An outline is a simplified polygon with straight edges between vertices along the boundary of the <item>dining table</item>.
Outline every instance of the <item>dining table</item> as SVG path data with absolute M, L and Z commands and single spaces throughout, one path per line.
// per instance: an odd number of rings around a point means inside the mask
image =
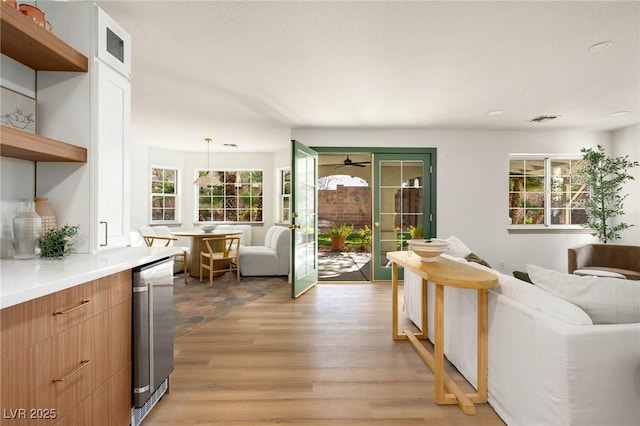
M 204 239 L 206 238 L 219 237 L 223 237 L 242 234 L 242 230 L 222 229 L 219 230 L 215 229 L 211 231 L 196 230 L 182 231 L 173 231 L 172 234 L 177 237 L 190 237 L 189 268 L 189 272 L 190 276 L 198 278 L 200 277 L 200 251 L 208 251 Z M 209 276 L 209 270 L 203 270 L 203 276 Z M 222 251 L 222 247 L 217 248 L 213 249 Z M 218 244 L 222 244 L 222 242 L 218 242 Z

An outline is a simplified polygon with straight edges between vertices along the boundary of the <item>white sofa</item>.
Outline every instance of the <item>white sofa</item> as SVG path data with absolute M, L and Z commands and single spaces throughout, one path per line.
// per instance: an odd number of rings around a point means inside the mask
M 251 225 L 244 225 L 224 224 L 220 224 L 215 227 L 216 230 L 231 230 L 242 231 L 242 234 L 239 234 L 240 240 L 240 246 L 248 246 L 252 245 L 252 229 Z
M 620 426 L 640 424 L 640 323 L 624 324 L 593 324 L 586 312 L 577 306 L 538 287 L 470 261 L 471 266 L 487 270 L 498 275 L 499 286 L 489 291 L 488 306 L 488 402 L 508 425 L 613 425 Z M 445 356 L 476 387 L 476 332 L 477 292 L 453 288 L 445 288 Z M 405 269 L 403 303 L 405 316 L 420 325 L 421 311 L 421 278 Z M 435 289 L 433 283 L 428 283 L 428 337 L 433 339 Z M 465 259 L 442 255 L 465 263 Z
M 290 247 L 291 231 L 286 227 L 274 225 L 266 231 L 264 245 L 260 246 L 240 246 L 240 263 L 241 275 L 246 276 L 283 276 L 289 274 L 290 266 Z

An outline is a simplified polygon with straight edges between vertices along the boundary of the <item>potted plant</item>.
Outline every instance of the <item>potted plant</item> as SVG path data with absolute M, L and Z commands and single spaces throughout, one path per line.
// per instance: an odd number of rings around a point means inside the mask
M 621 231 L 633 226 L 622 222 L 616 224 L 612 223 L 612 219 L 623 214 L 623 202 L 628 194 L 621 194 L 624 183 L 630 180 L 634 180 L 633 176 L 629 174 L 629 170 L 640 165 L 639 161 L 629 161 L 628 156 L 611 158 L 606 155 L 603 147 L 598 144 L 597 149 L 587 148 L 580 149 L 583 155 L 583 164 L 577 174 L 579 181 L 590 188 L 591 196 L 584 204 L 587 215 L 587 222 L 584 226 L 595 231 L 592 235 L 596 237 L 605 244 L 608 240 L 619 239 Z
M 42 234 L 40 241 L 41 257 L 52 258 L 62 258 L 69 254 L 72 248 L 71 240 L 78 234 L 79 229 L 79 225 L 72 226 L 65 224 L 64 226 L 57 228 L 50 228 Z
M 332 250 L 340 250 L 344 248 L 346 239 L 353 231 L 353 225 L 343 224 L 338 225 L 333 221 L 329 231 L 329 235 L 331 239 L 332 245 Z
M 420 240 L 424 239 L 423 232 L 423 227 L 422 225 L 418 225 L 416 226 L 410 226 L 409 229 L 410 234 L 412 239 L 420 239 Z

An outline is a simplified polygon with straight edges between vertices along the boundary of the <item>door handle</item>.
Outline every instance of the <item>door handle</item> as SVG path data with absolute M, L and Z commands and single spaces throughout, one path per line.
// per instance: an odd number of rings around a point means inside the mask
M 301 229 L 301 225 L 297 224 L 293 224 L 288 226 L 289 229 Z
M 105 221 L 100 221 L 99 224 L 104 224 L 105 226 L 105 232 L 104 237 L 105 237 L 104 241 L 105 241 L 103 245 L 101 242 L 100 247 L 108 246 L 108 223 Z

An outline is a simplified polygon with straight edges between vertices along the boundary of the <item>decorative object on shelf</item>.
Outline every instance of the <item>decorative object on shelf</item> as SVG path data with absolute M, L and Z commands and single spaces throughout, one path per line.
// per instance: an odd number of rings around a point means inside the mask
M 79 225 L 71 226 L 67 224 L 59 228 L 52 228 L 42 234 L 40 243 L 41 257 L 54 258 L 63 258 L 71 252 L 72 246 L 71 240 L 78 234 L 79 229 Z
M 205 175 L 199 177 L 194 181 L 194 185 L 199 186 L 208 186 L 221 185 L 222 183 L 219 178 L 212 174 L 210 170 L 209 156 L 209 150 L 210 144 L 212 140 L 211 138 L 204 138 L 207 143 L 207 171 Z
M 409 246 L 411 250 L 420 257 L 422 262 L 435 262 L 437 257 L 448 250 L 448 246 L 449 244 L 447 240 L 439 239 L 430 239 L 426 240 L 418 239 L 418 240 L 409 240 Z
M 18 8 L 16 0 L 1 0 L 5 3 L 6 3 L 13 8 L 17 9 Z
M 13 219 L 13 237 L 14 259 L 30 259 L 38 257 L 38 242 L 41 236 L 41 217 L 35 212 L 34 203 L 27 200 L 20 200 L 19 208 L 17 214 Z
M 41 27 L 45 28 L 49 31 L 52 31 L 52 27 L 49 21 L 46 20 L 44 12 L 38 8 L 34 6 L 27 4 L 20 4 L 18 8 L 21 13 L 27 17 L 32 19 L 35 23 Z M 46 28 L 47 24 L 49 28 Z
M 17 129 L 34 134 L 36 133 L 36 99 L 27 96 L 5 87 L 0 87 L 0 123 L 5 126 Z
M 353 225 L 343 224 L 338 225 L 334 222 L 332 222 L 332 225 L 329 229 L 329 235 L 331 240 L 332 246 L 332 250 L 340 250 L 344 248 L 346 239 L 353 231 Z
M 35 197 L 35 209 L 36 213 L 40 216 L 42 224 L 42 231 L 43 233 L 47 231 L 52 228 L 56 228 L 57 225 L 55 212 L 48 202 L 48 197 Z
M 640 166 L 640 161 L 630 161 L 628 156 L 611 158 L 607 156 L 603 147 L 599 144 L 596 149 L 582 147 L 583 163 L 577 173 L 579 183 L 586 185 L 590 188 L 591 197 L 583 203 L 586 211 L 588 220 L 584 227 L 594 229 L 592 236 L 596 236 L 603 243 L 620 238 L 620 232 L 634 225 L 622 222 L 612 223 L 613 218 L 624 215 L 623 202 L 627 195 L 621 193 L 625 183 L 635 178 L 628 171 L 633 168 Z

